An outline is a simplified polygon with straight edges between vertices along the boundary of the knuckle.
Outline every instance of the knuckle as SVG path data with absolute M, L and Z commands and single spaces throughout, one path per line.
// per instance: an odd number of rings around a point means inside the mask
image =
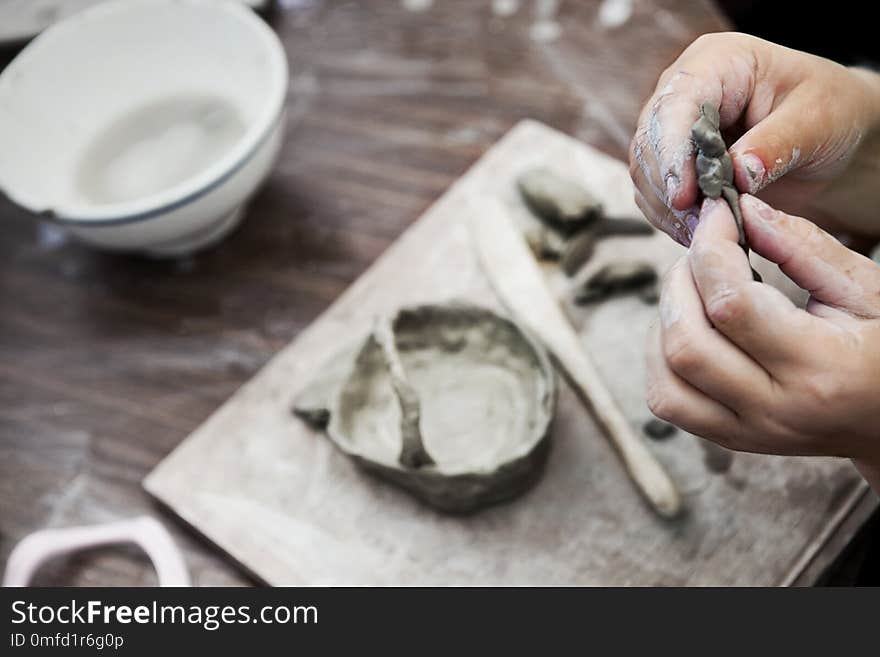
M 653 415 L 660 419 L 674 424 L 679 414 L 680 410 L 679 405 L 675 401 L 668 388 L 659 381 L 652 381 L 647 388 L 646 401 L 648 408 Z
M 679 321 L 664 331 L 663 342 L 663 355 L 670 369 L 677 374 L 686 377 L 704 366 L 704 357 L 699 347 L 699 342 L 693 338 L 692 332 L 688 329 L 684 323 Z
M 701 35 L 695 39 L 690 47 L 701 50 L 715 50 L 723 46 L 731 45 L 742 41 L 744 35 L 733 32 L 717 32 L 713 33 L 706 33 Z
M 834 407 L 844 394 L 844 387 L 840 378 L 825 374 L 827 375 L 818 375 L 808 376 L 803 379 L 801 384 L 804 392 L 812 404 L 816 404 L 821 408 Z
M 708 34 L 703 34 L 697 37 L 688 48 L 688 50 L 694 49 L 695 50 L 701 50 L 711 48 L 722 40 L 722 36 L 716 33 L 706 33 Z
M 735 325 L 741 323 L 747 313 L 748 305 L 742 288 L 726 288 L 715 293 L 707 302 L 705 307 L 707 316 L 710 322 L 715 326 Z

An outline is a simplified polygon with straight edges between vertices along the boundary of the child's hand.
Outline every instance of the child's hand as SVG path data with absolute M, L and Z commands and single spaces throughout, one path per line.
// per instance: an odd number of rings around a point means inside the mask
M 660 305 L 660 324 L 649 344 L 649 373 L 648 404 L 654 415 L 733 450 L 790 455 L 830 455 L 851 457 L 877 491 L 880 487 L 880 265 L 846 248 L 808 220 L 780 213 L 756 198 L 745 194 L 740 201 L 750 247 L 779 266 L 794 282 L 812 294 L 805 310 L 800 309 L 774 287 L 753 281 L 747 258 L 737 244 L 737 231 L 729 207 L 722 201 L 705 201 L 689 254 L 681 259 L 666 277 Z
M 636 201 L 650 222 L 688 246 L 699 215 L 698 193 L 690 131 L 704 100 L 720 107 L 722 129 L 738 138 L 730 147 L 738 190 L 752 194 L 759 193 L 776 207 L 808 215 L 827 226 L 836 218 L 840 228 L 870 235 L 880 234 L 875 208 L 880 198 L 876 177 L 880 153 L 880 76 L 742 34 L 707 34 L 695 41 L 661 76 L 655 92 L 644 106 L 630 150 L 630 171 L 636 187 Z

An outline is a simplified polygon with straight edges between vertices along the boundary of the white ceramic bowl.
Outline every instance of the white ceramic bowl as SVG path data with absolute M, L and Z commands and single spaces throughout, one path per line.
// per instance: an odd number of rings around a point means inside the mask
M 213 0 L 115 0 L 84 11 L 51 27 L 25 48 L 0 76 L 0 191 L 21 207 L 65 225 L 83 241 L 102 248 L 174 256 L 217 242 L 241 220 L 243 205 L 270 171 L 281 142 L 288 75 L 284 50 L 272 30 L 249 9 L 238 3 Z

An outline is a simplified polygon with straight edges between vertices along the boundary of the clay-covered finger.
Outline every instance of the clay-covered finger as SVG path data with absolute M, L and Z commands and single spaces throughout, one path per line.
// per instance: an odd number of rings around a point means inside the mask
M 646 196 L 642 193 L 641 189 L 637 187 L 634 193 L 634 198 L 637 205 L 651 224 L 669 235 L 676 241 L 684 246 L 690 246 L 693 233 L 699 221 L 699 209 L 695 206 L 683 211 L 671 209 L 655 196 L 650 194 Z
M 674 208 L 683 209 L 696 203 L 698 195 L 691 138 L 691 128 L 700 115 L 700 107 L 706 102 L 719 109 L 718 123 L 722 129 L 729 127 L 741 117 L 749 106 L 755 88 L 756 64 L 754 49 L 761 40 L 734 34 L 711 34 L 698 38 L 662 76 L 655 92 L 644 108 L 638 124 L 648 136 L 654 150 L 666 193 L 667 204 Z
M 654 196 L 665 202 L 665 189 L 661 185 L 660 172 L 656 158 L 648 138 L 647 133 L 642 125 L 637 130 L 630 145 L 629 155 L 630 175 L 637 189 L 641 190 L 646 197 Z
M 755 361 L 713 327 L 706 316 L 702 301 L 693 278 L 689 263 L 686 256 L 671 269 L 665 278 L 660 303 L 661 337 L 663 353 L 667 367 L 686 382 L 734 411 L 759 403 L 769 395 L 772 382 L 767 372 Z
M 727 202 L 706 200 L 688 257 L 693 277 L 707 318 L 716 329 L 750 356 L 773 375 L 776 367 L 799 362 L 805 357 L 803 345 L 818 339 L 821 332 L 818 319 L 799 309 L 784 295 L 773 287 L 753 281 L 748 259 L 738 244 L 738 230 Z

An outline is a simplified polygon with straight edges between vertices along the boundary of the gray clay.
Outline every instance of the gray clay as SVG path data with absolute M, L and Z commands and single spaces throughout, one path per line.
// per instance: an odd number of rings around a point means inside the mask
M 645 219 L 608 217 L 601 217 L 591 228 L 598 237 L 629 236 L 651 236 L 655 231 Z
M 361 344 L 348 374 L 330 403 L 327 433 L 336 446 L 366 470 L 399 485 L 436 508 L 461 514 L 516 496 L 536 481 L 549 449 L 549 432 L 555 408 L 556 392 L 555 375 L 545 351 L 512 322 L 480 307 L 455 303 L 401 309 L 393 319 L 378 323 L 376 330 Z
M 658 278 L 656 270 L 650 263 L 638 261 L 614 263 L 604 266 L 584 282 L 575 295 L 575 302 L 582 305 L 598 302 L 614 294 L 625 292 L 639 292 L 646 287 L 655 285 Z
M 876 245 L 878 246 L 875 246 L 871 253 L 871 257 L 873 261 L 879 264 L 880 264 L 880 244 Z
M 647 285 L 644 287 L 639 289 L 637 293 L 640 299 L 645 303 L 649 305 L 655 305 L 659 303 L 660 296 L 660 292 L 657 284 L 656 283 L 652 285 Z
M 588 228 L 573 236 L 566 244 L 560 262 L 560 267 L 567 276 L 571 277 L 575 276 L 582 267 L 590 258 L 593 254 L 598 237 L 595 232 Z
M 566 241 L 559 233 L 544 226 L 541 225 L 533 227 L 525 232 L 525 237 L 528 244 L 535 257 L 543 261 L 557 261 L 561 259 L 566 248 Z
M 726 473 L 732 465 L 734 458 L 734 453 L 721 446 L 706 440 L 701 440 L 704 452 L 703 458 L 705 467 L 711 472 L 718 474 Z
M 644 219 L 616 218 L 603 216 L 574 234 L 566 241 L 560 262 L 560 267 L 567 276 L 574 277 L 591 257 L 599 240 L 605 237 L 626 236 L 647 236 L 653 234 L 654 230 Z
M 598 240 L 604 237 L 631 235 L 651 235 L 654 231 L 644 219 L 606 217 L 599 201 L 578 183 L 557 174 L 545 167 L 536 167 L 523 172 L 517 180 L 517 186 L 524 201 L 536 216 L 543 221 L 544 225 L 526 231 L 525 238 L 535 256 L 540 260 L 559 261 L 562 269 L 569 277 L 574 276 L 589 259 Z
M 573 232 L 599 218 L 602 213 L 602 204 L 579 183 L 557 174 L 545 167 L 538 167 L 527 170 L 518 177 L 517 185 L 523 199 L 536 216 L 550 225 L 564 232 Z
M 354 360 L 360 347 L 360 343 L 355 343 L 344 348 L 322 363 L 317 369 L 317 375 L 302 388 L 294 398 L 292 410 L 295 415 L 316 429 L 325 429 L 329 422 L 331 401 L 338 392 L 346 378 L 350 375 Z
M 673 425 L 657 418 L 652 418 L 643 425 L 643 432 L 649 437 L 655 440 L 663 440 L 672 436 L 677 432 L 677 428 Z
M 739 203 L 739 194 L 734 184 L 734 175 L 732 161 L 720 131 L 720 117 L 718 108 L 709 102 L 701 104 L 700 115 L 691 128 L 691 136 L 696 148 L 696 168 L 699 187 L 704 196 L 713 199 L 724 198 L 731 210 L 737 226 L 739 244 L 748 255 L 749 249 Z M 753 269 L 753 279 L 761 281 L 759 274 Z

